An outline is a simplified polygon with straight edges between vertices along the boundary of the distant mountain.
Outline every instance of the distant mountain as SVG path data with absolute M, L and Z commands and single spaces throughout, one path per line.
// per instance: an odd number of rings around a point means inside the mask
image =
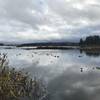
M 17 44 L 18 47 L 31 46 L 76 46 L 80 44 L 78 43 L 66 42 L 42 42 L 38 43 L 26 43 L 18 45 Z
M 4 44 L 2 43 L 0 43 L 0 46 L 4 46 Z

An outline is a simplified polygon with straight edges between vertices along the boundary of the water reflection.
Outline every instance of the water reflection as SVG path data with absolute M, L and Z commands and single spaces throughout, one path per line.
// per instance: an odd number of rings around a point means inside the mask
M 100 50 L 80 50 L 80 53 L 84 53 L 88 56 L 99 57 L 100 55 Z
M 24 71 L 28 71 L 32 77 L 35 75 L 42 79 L 47 85 L 50 95 L 50 100 L 99 100 L 100 98 L 100 94 L 99 96 L 100 90 L 100 67 L 100 52 L 94 52 L 74 50 L 31 50 L 27 51 L 29 50 L 13 49 L 8 50 L 3 49 L 1 50 L 0 51 L 2 53 L 8 53 L 8 56 L 10 63 L 11 66 L 14 66 L 18 69 L 23 69 L 24 67 Z
M 51 100 L 99 100 L 100 98 L 100 94 L 99 96 L 100 90 L 100 73 L 92 72 L 88 72 L 84 74 L 77 73 L 70 70 L 71 71 L 67 70 L 64 73 L 56 77 L 52 80 L 50 82 L 48 86 L 50 93 L 52 93 L 51 96 Z M 74 65 L 73 67 L 75 67 Z

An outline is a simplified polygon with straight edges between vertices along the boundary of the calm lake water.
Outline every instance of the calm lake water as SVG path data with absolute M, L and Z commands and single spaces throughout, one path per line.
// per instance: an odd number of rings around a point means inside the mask
M 30 74 L 32 77 L 36 76 L 44 81 L 47 85 L 48 90 L 50 95 L 50 100 L 100 100 L 100 69 L 99 71 L 100 63 L 100 53 L 95 53 L 83 52 L 83 53 L 78 50 L 31 50 L 13 49 L 2 49 L 1 47 L 0 52 L 2 53 L 6 53 L 8 54 L 9 64 L 12 67 L 14 67 L 19 70 L 19 69 L 25 71 L 30 72 Z

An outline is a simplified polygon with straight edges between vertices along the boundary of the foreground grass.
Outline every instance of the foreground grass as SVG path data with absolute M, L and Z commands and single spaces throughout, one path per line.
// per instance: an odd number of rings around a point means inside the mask
M 2 56 L 0 53 L 0 100 L 22 100 L 22 98 L 32 98 L 30 99 L 32 100 L 46 100 L 45 98 L 47 94 L 45 86 L 35 78 L 33 80 L 29 77 L 27 73 L 23 73 L 22 71 L 17 71 L 13 68 L 11 68 L 13 69 L 9 68 L 8 63 L 7 56 L 6 54 L 2 54 Z M 23 99 L 25 100 L 27 99 L 25 99 Z M 29 100 L 31 100 L 29 99 L 28 99 Z

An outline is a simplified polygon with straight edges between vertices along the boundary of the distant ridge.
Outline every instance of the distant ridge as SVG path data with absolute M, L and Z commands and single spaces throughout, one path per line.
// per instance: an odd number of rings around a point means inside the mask
M 26 43 L 18 45 L 17 44 L 18 47 L 31 46 L 78 46 L 80 44 L 78 43 L 66 42 L 43 42 L 39 43 Z

